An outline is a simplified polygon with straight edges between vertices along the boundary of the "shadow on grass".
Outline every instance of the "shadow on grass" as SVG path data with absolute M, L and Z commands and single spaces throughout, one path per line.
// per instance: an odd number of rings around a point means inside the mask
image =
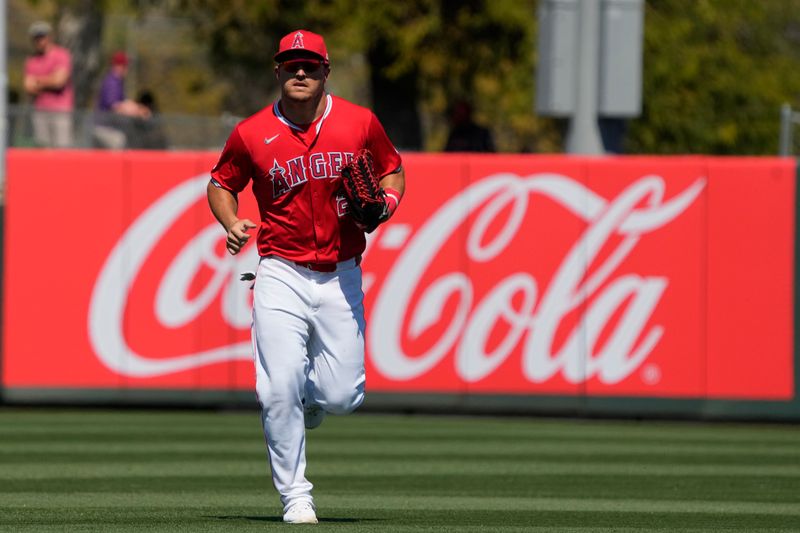
M 283 522 L 282 516 L 253 516 L 231 515 L 224 515 L 222 516 L 208 516 L 204 518 L 214 518 L 220 520 L 244 520 L 260 522 Z M 373 522 L 380 522 L 380 519 L 368 518 L 348 518 L 326 517 L 318 517 L 319 523 L 350 523 Z

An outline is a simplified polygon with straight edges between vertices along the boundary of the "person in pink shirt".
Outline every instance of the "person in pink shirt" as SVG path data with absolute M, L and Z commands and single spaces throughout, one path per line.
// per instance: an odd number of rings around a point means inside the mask
M 74 92 L 71 76 L 71 56 L 68 50 L 55 44 L 52 40 L 52 28 L 48 23 L 39 21 L 32 24 L 28 30 L 34 46 L 34 53 L 26 59 L 24 71 L 24 89 L 32 98 L 34 109 L 32 118 L 35 140 L 40 146 L 61 148 L 72 146 L 72 114 L 74 106 Z

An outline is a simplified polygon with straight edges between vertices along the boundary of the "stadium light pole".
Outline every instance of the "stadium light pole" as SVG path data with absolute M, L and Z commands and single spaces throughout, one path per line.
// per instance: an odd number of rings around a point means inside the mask
M 598 125 L 598 100 L 599 70 L 598 47 L 600 32 L 600 1 L 579 1 L 578 20 L 578 42 L 575 105 L 574 112 L 569 124 L 566 142 L 566 152 L 574 154 L 603 155 L 604 151 Z

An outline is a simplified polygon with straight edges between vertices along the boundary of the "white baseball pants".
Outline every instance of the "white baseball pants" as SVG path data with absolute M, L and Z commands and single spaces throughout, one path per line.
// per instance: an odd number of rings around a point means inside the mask
M 252 335 L 256 370 L 256 391 L 262 411 L 262 420 L 274 486 L 280 495 L 284 510 L 297 501 L 306 500 L 313 503 L 311 494 L 312 484 L 306 479 L 305 434 L 303 402 L 319 404 L 327 413 L 346 414 L 357 408 L 363 402 L 365 381 L 364 358 L 364 336 L 365 326 L 360 269 L 353 260 L 340 263 L 337 272 L 326 273 L 312 271 L 287 260 L 271 256 L 260 258 L 254 289 L 254 303 Z

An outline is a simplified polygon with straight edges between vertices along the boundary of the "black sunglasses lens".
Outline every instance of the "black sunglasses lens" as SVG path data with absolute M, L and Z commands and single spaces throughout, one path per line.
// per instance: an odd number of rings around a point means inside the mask
M 321 64 L 318 62 L 312 62 L 291 62 L 283 65 L 284 70 L 291 73 L 297 73 L 300 69 L 307 73 L 312 73 L 316 71 L 320 68 Z

